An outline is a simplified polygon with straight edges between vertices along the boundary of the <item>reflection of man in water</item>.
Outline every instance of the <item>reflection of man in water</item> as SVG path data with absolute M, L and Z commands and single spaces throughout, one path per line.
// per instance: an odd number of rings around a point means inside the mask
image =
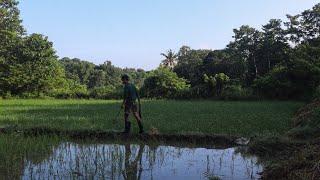
M 126 144 L 125 147 L 125 168 L 123 172 L 123 176 L 125 180 L 140 180 L 142 171 L 142 163 L 141 163 L 144 146 L 138 146 L 139 149 L 137 157 L 132 161 L 130 161 L 130 158 L 132 154 L 130 146 L 130 144 Z M 139 170 L 138 167 L 138 162 L 139 164 Z

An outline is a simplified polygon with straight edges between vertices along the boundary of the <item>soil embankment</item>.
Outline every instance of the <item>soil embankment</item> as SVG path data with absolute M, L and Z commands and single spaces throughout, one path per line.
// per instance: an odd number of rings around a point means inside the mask
M 250 152 L 259 156 L 261 161 L 265 163 L 265 167 L 262 176 L 263 179 L 320 179 L 320 100 L 317 100 L 299 109 L 293 119 L 294 126 L 284 137 L 277 137 L 254 140 L 249 146 Z
M 195 145 L 200 145 L 203 147 L 216 147 L 232 147 L 240 144 L 236 140 L 240 138 L 236 136 L 220 135 L 194 134 L 151 134 L 147 133 L 143 134 L 124 134 L 120 132 L 97 131 L 89 130 L 75 130 L 71 131 L 46 128 L 34 128 L 18 129 L 14 127 L 4 127 L 0 129 L 0 133 L 6 133 L 4 134 L 15 133 L 21 133 L 27 136 L 52 135 L 67 137 L 77 140 L 87 139 L 104 140 L 117 140 L 134 141 L 138 141 L 170 144 L 174 144 L 181 143 Z

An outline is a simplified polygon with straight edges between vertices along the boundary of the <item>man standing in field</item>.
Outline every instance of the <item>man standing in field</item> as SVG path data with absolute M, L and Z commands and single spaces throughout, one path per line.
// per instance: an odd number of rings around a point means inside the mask
M 141 120 L 140 98 L 137 90 L 135 86 L 131 83 L 129 83 L 129 76 L 127 75 L 122 75 L 121 79 L 124 86 L 124 97 L 123 102 L 121 108 L 124 109 L 125 128 L 124 133 L 130 133 L 131 125 L 131 124 L 128 118 L 130 114 L 131 111 L 137 121 L 140 130 L 139 132 L 140 134 L 144 133 L 143 126 Z M 138 98 L 139 106 L 139 112 L 138 114 L 137 100 Z

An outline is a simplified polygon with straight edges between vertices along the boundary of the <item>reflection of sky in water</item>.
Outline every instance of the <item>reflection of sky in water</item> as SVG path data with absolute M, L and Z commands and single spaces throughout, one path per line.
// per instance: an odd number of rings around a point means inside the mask
M 244 157 L 239 153 L 235 153 L 235 148 L 223 149 L 187 148 L 182 148 L 170 146 L 164 146 L 150 147 L 146 145 L 130 145 L 102 144 L 86 145 L 71 143 L 63 143 L 56 148 L 51 156 L 39 164 L 35 164 L 27 160 L 25 164 L 23 179 L 117 179 L 181 179 L 185 180 L 190 179 L 207 179 L 208 175 L 218 176 L 222 179 L 258 179 L 257 173 L 262 171 L 262 167 L 256 163 L 257 159 L 254 157 Z

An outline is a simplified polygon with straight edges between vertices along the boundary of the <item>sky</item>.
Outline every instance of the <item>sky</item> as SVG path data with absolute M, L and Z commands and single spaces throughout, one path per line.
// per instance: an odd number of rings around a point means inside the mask
M 294 15 L 311 8 L 320 1 L 316 0 L 194 0 L 92 0 L 88 1 L 82 0 L 20 0 L 19 6 L 23 23 L 28 33 L 40 33 L 46 35 L 53 43 L 59 57 L 79 58 L 97 64 L 101 64 L 108 59 L 115 65 L 120 67 L 141 68 L 148 70 L 156 68 L 163 58 L 160 54 L 171 48 L 177 52 L 181 46 L 186 45 L 194 49 L 223 49 L 232 39 L 233 29 L 238 28 L 242 25 L 249 25 L 259 29 L 271 19 L 275 18 L 285 20 L 287 14 Z

